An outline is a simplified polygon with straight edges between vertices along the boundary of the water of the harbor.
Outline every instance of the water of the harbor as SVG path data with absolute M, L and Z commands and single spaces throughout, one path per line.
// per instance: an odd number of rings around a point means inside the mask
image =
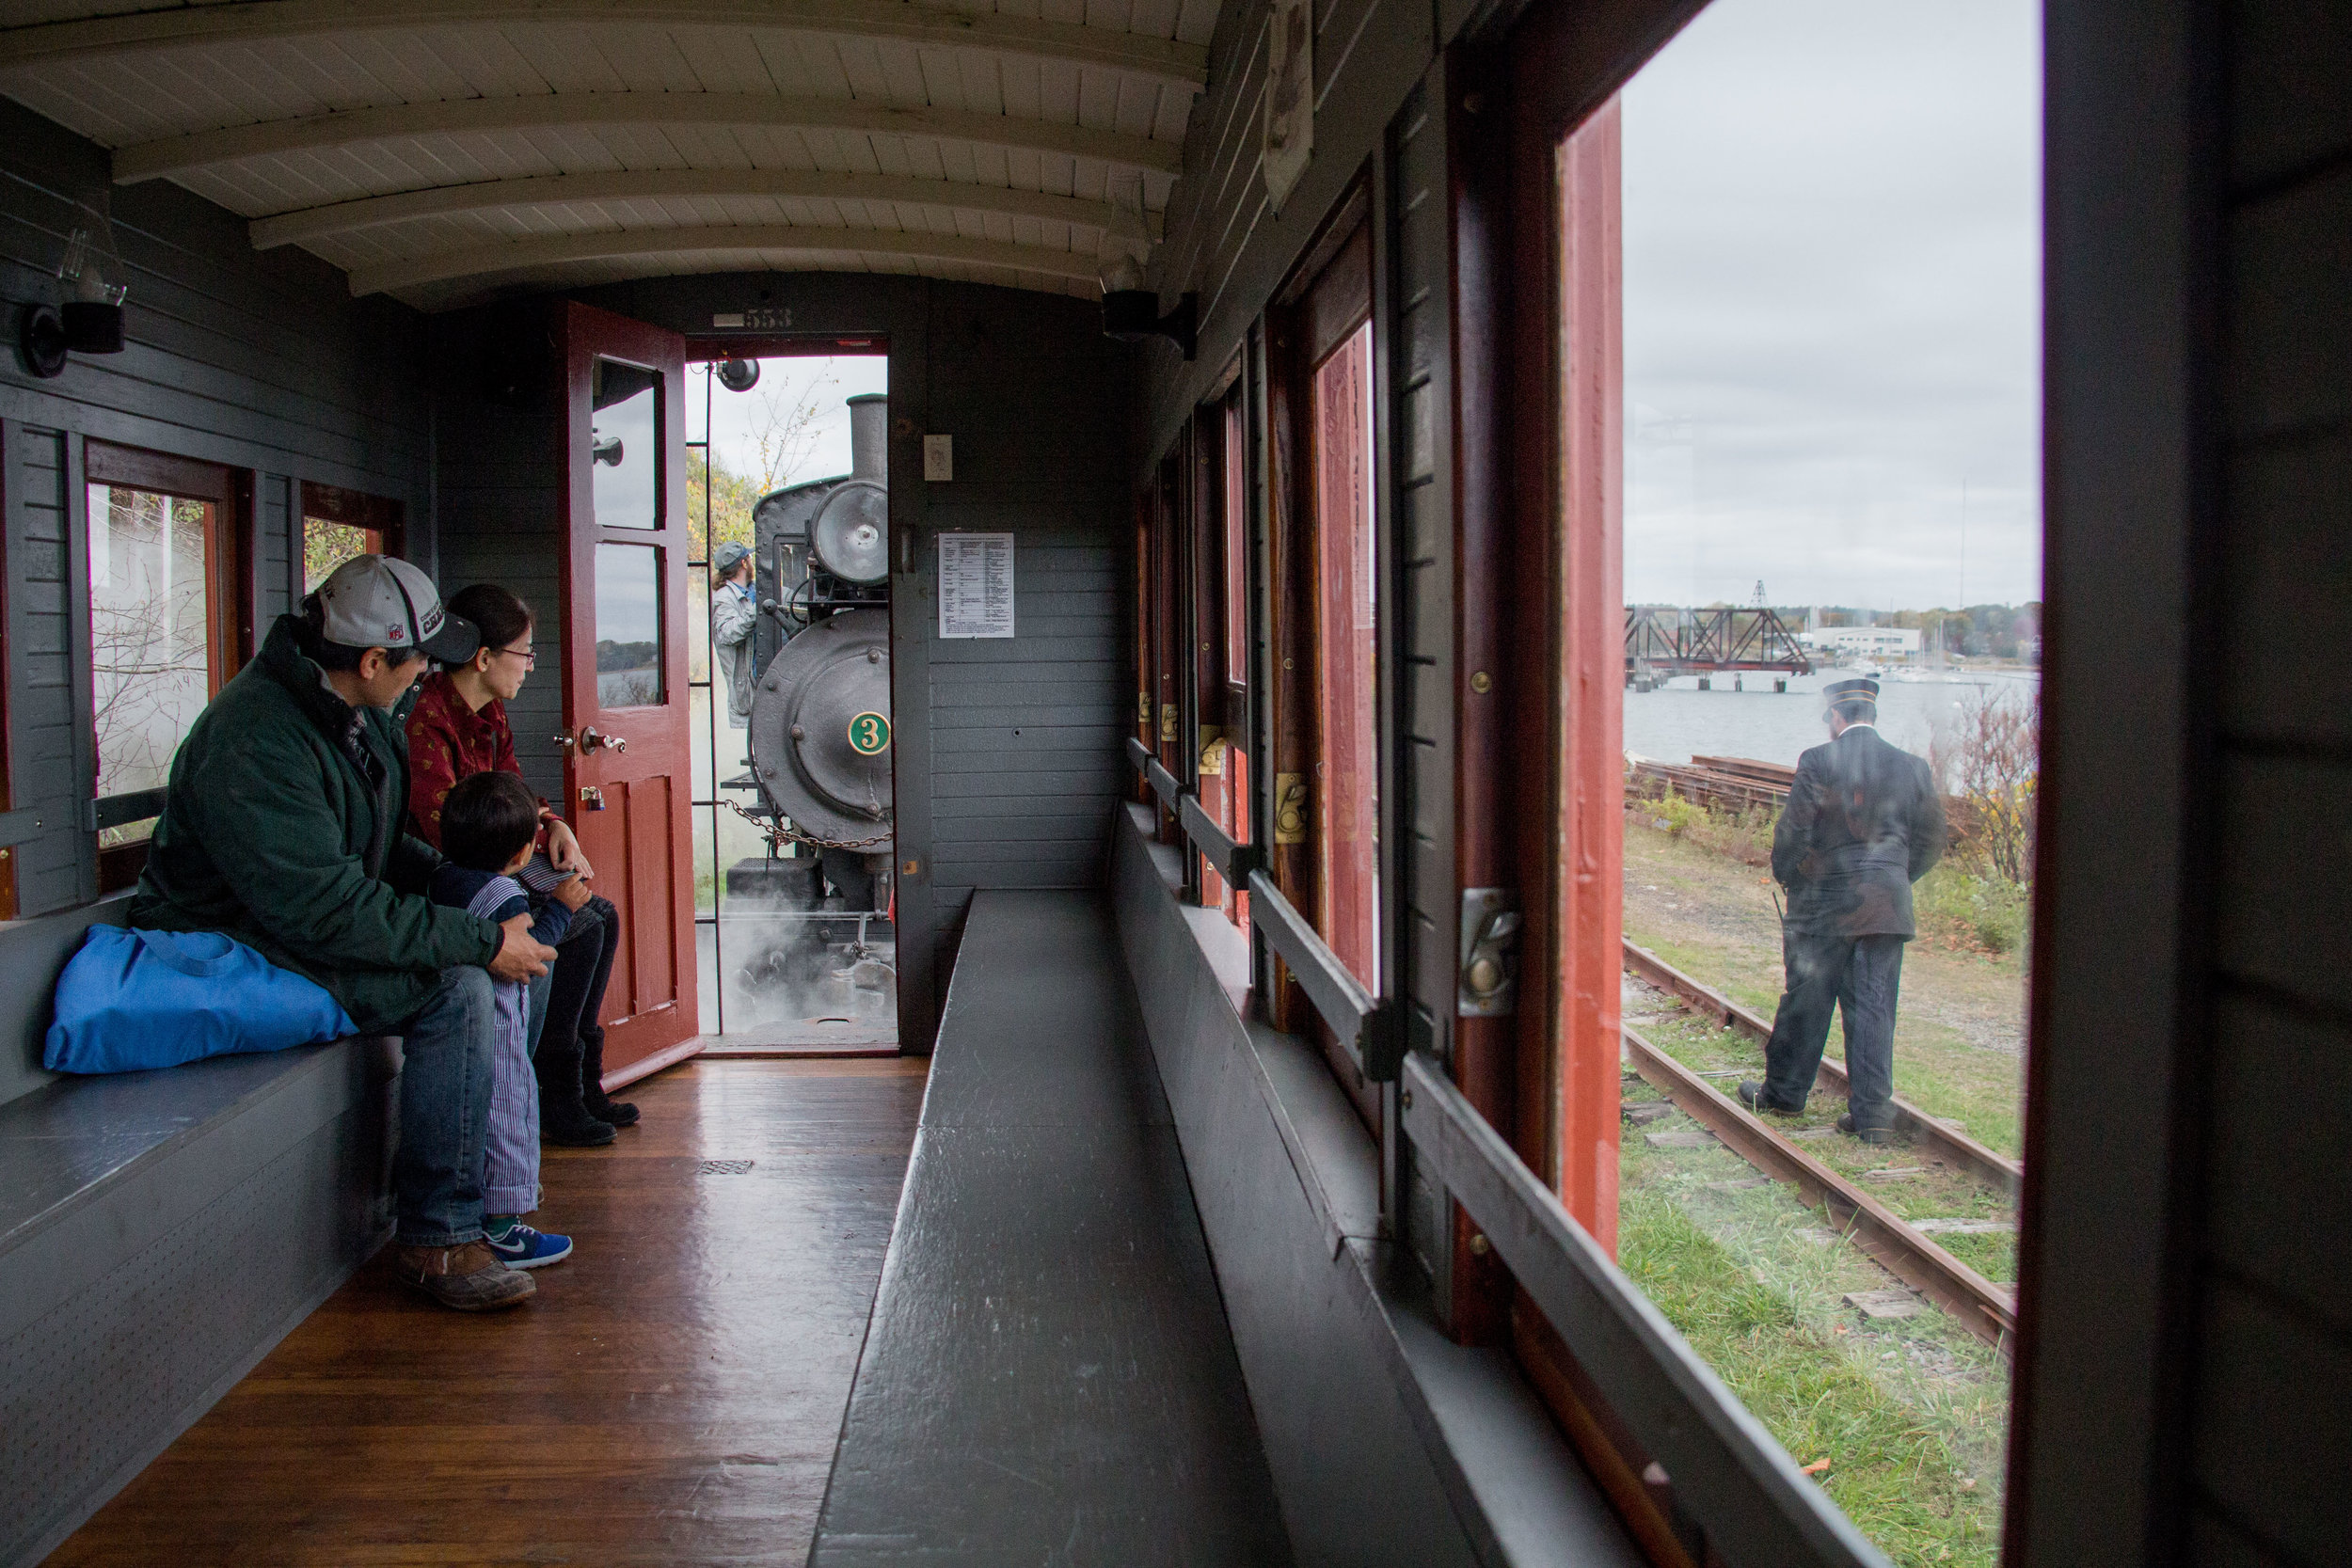
M 1696 677 L 1679 677 L 1650 692 L 1624 691 L 1624 749 L 1656 760 L 1682 765 L 1695 755 L 1736 755 L 1794 766 L 1804 750 L 1827 740 L 1820 689 L 1825 684 L 1854 677 L 1855 670 L 1831 669 L 1788 679 L 1788 691 L 1775 694 L 1772 673 L 1715 673 L 1712 690 L 1698 690 Z M 2011 691 L 2020 699 L 2031 695 L 2039 675 L 2030 671 L 1950 670 L 1942 680 L 1903 681 L 1891 672 L 1881 679 L 1879 731 L 1893 744 L 1925 756 L 1940 726 L 1947 729 L 1977 692 Z

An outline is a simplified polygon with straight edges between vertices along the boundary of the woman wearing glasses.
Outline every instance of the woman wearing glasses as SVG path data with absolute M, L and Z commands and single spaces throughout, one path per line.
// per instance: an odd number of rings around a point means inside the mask
M 532 612 L 523 601 L 501 586 L 484 583 L 466 588 L 447 600 L 447 609 L 479 627 L 482 645 L 468 662 L 432 673 L 422 684 L 405 721 L 412 776 L 411 811 L 421 835 L 438 847 L 441 805 L 455 782 L 479 771 L 501 771 L 521 776 L 504 705 L 516 697 L 534 666 Z M 619 940 L 618 911 L 609 900 L 596 895 L 572 917 L 544 990 L 533 1059 L 541 1091 L 541 1135 L 544 1142 L 577 1147 L 610 1144 L 616 1128 L 640 1119 L 635 1105 L 612 1101 L 601 1088 L 603 1031 L 597 1020 Z M 593 879 L 594 871 L 563 816 L 542 799 L 539 851 L 556 871 Z

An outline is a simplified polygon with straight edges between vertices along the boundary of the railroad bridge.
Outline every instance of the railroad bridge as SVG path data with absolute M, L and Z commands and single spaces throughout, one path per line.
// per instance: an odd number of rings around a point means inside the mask
M 1710 675 L 1720 672 L 1764 672 L 1780 675 L 1776 689 L 1784 689 L 1787 676 L 1812 673 L 1814 663 L 1775 611 L 1768 608 L 1727 607 L 1696 609 L 1629 605 L 1625 608 L 1625 684 L 1642 691 L 1677 674 Z

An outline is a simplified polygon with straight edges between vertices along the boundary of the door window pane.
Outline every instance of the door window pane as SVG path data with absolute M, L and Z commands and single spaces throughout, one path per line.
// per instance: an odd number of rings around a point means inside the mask
M 655 529 L 661 525 L 659 474 L 661 416 L 660 377 L 658 372 L 599 357 L 592 369 L 592 490 L 595 522 L 602 528 Z
M 1323 867 L 1320 927 L 1334 952 L 1362 982 L 1377 993 L 1378 758 L 1372 469 L 1369 463 L 1371 326 L 1367 321 L 1315 371 L 1313 384 L 1318 596 L 1318 705 L 1322 735 L 1317 762 L 1318 830 Z
M 653 546 L 600 543 L 596 549 L 596 643 L 598 705 L 607 708 L 659 705 L 665 700 L 660 549 Z
M 215 519 L 213 503 L 95 483 L 87 491 L 93 717 L 97 754 L 97 794 L 101 799 L 164 786 L 176 748 L 209 698 L 212 674 L 208 545 Z M 151 825 L 143 822 L 107 831 L 107 846 L 147 838 Z

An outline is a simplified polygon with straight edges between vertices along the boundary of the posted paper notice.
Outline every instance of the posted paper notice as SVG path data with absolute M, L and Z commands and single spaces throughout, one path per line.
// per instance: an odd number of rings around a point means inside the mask
M 1010 532 L 988 533 L 943 533 L 937 536 L 938 568 L 939 636 L 943 639 L 1011 639 L 1015 634 L 1014 537 Z

